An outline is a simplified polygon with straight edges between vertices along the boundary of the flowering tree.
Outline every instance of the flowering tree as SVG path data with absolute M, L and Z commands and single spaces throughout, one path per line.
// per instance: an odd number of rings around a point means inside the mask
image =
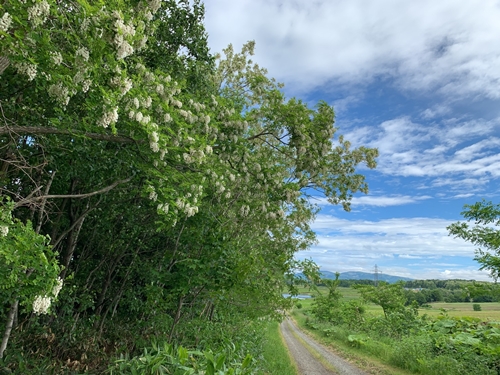
M 44 0 L 35 2 L 13 1 L 0 5 L 0 192 L 11 200 L 8 207 L 5 200 L 1 212 L 12 212 L 8 223 L 0 223 L 1 240 L 13 235 L 13 225 L 25 229 L 48 260 L 44 270 L 32 266 L 27 256 L 18 256 L 15 264 L 0 271 L 13 276 L 33 267 L 30 278 L 47 277 L 34 289 L 25 281 L 8 284 L 1 292 L 37 313 L 44 312 L 65 282 L 59 298 L 65 302 L 57 314 L 69 321 L 54 328 L 67 335 L 76 325 L 91 321 L 101 334 L 110 320 L 168 322 L 168 339 L 176 340 L 176 327 L 184 321 L 213 320 L 217 316 L 260 317 L 274 315 L 286 304 L 281 295 L 285 274 L 292 269 L 294 253 L 313 244 L 316 238 L 309 226 L 318 208 L 308 199 L 312 191 L 347 209 L 353 193 L 368 190 L 364 177 L 355 171 L 359 164 L 375 167 L 376 150 L 364 148 L 353 149 L 340 135 L 335 141 L 334 110 L 322 101 L 313 109 L 297 99 L 286 100 L 279 83 L 267 77 L 267 72 L 250 61 L 254 45 L 248 42 L 238 54 L 229 46 L 223 56 L 210 57 L 202 22 L 203 6 L 197 1 L 106 1 L 106 5 L 78 0 L 71 3 Z M 10 260 L 15 245 L 5 241 L 0 254 Z

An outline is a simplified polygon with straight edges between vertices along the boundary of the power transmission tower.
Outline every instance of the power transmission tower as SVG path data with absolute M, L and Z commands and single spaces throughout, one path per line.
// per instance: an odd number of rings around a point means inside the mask
M 377 265 L 375 265 L 374 272 L 374 284 L 377 288 L 378 284 L 378 277 L 380 270 L 379 270 Z

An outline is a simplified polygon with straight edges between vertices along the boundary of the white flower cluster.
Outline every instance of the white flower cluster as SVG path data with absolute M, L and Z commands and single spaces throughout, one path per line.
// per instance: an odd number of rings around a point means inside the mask
M 54 298 L 58 298 L 57 297 L 61 290 L 63 285 L 63 281 L 59 276 L 56 280 L 56 285 L 53 287 L 52 294 Z
M 166 215 L 168 213 L 169 209 L 169 205 L 166 203 L 162 204 L 159 204 L 157 208 L 159 211 L 163 211 Z
M 59 277 L 58 277 L 54 286 L 52 290 L 52 297 L 48 297 L 47 295 L 43 296 L 37 296 L 33 303 L 33 312 L 37 314 L 46 314 L 52 303 L 52 298 L 57 298 L 62 288 L 63 284 L 63 280 Z
M 148 6 L 153 14 L 157 12 L 161 5 L 161 1 L 159 0 L 152 0 L 148 1 Z
M 248 215 L 250 211 L 250 207 L 247 205 L 243 205 L 240 209 L 240 215 L 244 217 Z
M 28 20 L 32 21 L 32 23 L 35 27 L 40 25 L 44 23 L 50 13 L 50 6 L 47 1 L 44 0 L 38 3 L 37 3 L 28 9 Z
M 81 48 L 77 49 L 75 55 L 78 56 L 82 57 L 85 61 L 88 61 L 89 59 L 89 53 L 88 49 L 84 47 L 79 47 Z
M 10 27 L 11 23 L 12 23 L 12 19 L 11 15 L 7 12 L 0 18 L 0 31 L 7 32 Z
M 173 106 L 175 106 L 179 108 L 182 108 L 182 102 L 178 101 L 180 100 L 173 99 L 171 102 Z
M 63 86 L 61 82 L 57 83 L 59 84 L 54 84 L 48 87 L 48 94 L 59 102 L 64 106 L 68 104 L 70 99 L 69 92 L 68 88 Z
M 133 54 L 134 50 L 132 46 L 124 39 L 123 35 L 117 34 L 115 37 L 114 41 L 116 45 L 117 51 L 117 59 L 121 59 L 125 58 L 130 55 Z
M 62 63 L 63 59 L 63 58 L 60 52 L 50 52 L 51 57 L 55 65 L 60 65 Z
M 51 298 L 46 296 L 42 297 L 43 296 L 37 296 L 34 301 L 33 304 L 33 312 L 37 314 L 46 314 L 51 304 Z
M 114 24 L 116 33 L 114 40 L 116 46 L 117 52 L 117 58 L 122 59 L 134 53 L 134 49 L 125 38 L 129 36 L 135 36 L 135 29 L 132 24 L 126 25 L 118 12 L 113 12 L 113 14 L 117 19 Z
M 88 91 L 92 83 L 93 82 L 89 79 L 87 79 L 83 81 L 82 86 L 82 90 L 84 93 Z
M 126 78 L 122 81 L 121 77 L 117 76 L 115 76 L 110 80 L 111 84 L 119 89 L 122 96 L 128 93 L 133 86 L 133 82 L 128 78 Z
M 98 125 L 103 127 L 106 128 L 111 124 L 116 123 L 118 119 L 118 108 L 116 107 L 109 111 L 110 112 L 105 112 L 101 118 L 98 123 Z
M 179 197 L 176 201 L 176 205 L 181 211 L 182 209 L 187 216 L 187 217 L 194 216 L 197 212 L 198 214 L 198 207 L 196 206 L 191 206 L 189 202 L 183 202 Z
M 157 132 L 153 131 L 149 136 L 150 142 L 150 147 L 154 153 L 159 151 L 159 143 L 158 145 L 159 140 L 159 136 Z
M 134 36 L 136 31 L 133 25 L 131 24 L 126 25 L 120 15 L 116 12 L 113 14 L 118 17 L 114 24 L 116 31 L 120 33 L 125 36 Z
M 28 63 L 23 62 L 16 65 L 17 69 L 19 72 L 28 76 L 28 80 L 31 81 L 36 77 L 37 73 L 37 69 L 36 65 Z
M 6 237 L 8 235 L 9 231 L 9 227 L 5 225 L 0 225 L 0 235 L 4 237 Z

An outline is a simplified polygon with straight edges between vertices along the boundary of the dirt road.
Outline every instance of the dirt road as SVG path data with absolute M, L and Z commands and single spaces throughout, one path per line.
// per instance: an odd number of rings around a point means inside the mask
M 305 334 L 296 327 L 292 320 L 288 319 L 281 324 L 281 331 L 292 356 L 296 362 L 301 375 L 330 375 L 334 374 L 341 375 L 368 375 L 345 360 L 332 353 L 322 345 L 318 343 Z

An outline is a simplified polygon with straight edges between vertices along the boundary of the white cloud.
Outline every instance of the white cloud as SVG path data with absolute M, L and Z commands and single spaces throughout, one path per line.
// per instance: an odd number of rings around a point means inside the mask
M 329 80 L 336 83 L 353 82 L 365 84 L 378 77 L 396 77 L 399 85 L 402 89 L 439 91 L 448 96 L 459 96 L 472 93 L 495 98 L 500 97 L 500 72 L 497 68 L 500 62 L 500 51 L 497 47 L 497 36 L 500 30 L 500 8 L 495 0 L 484 0 L 479 7 L 476 0 L 462 0 L 459 5 L 453 0 L 422 0 L 417 3 L 386 0 L 368 2 L 360 0 L 328 1 L 297 0 L 285 2 L 274 0 L 211 0 L 206 3 L 206 23 L 212 48 L 219 51 L 231 42 L 237 47 L 249 40 L 257 40 L 257 61 L 269 69 L 272 75 L 300 90 L 305 91 L 322 85 Z
M 377 196 L 369 195 L 367 196 L 353 197 L 351 201 L 351 208 L 355 209 L 358 206 L 369 206 L 382 207 L 397 206 L 415 203 L 432 198 L 432 197 L 426 195 L 422 196 L 405 196 L 401 195 L 383 196 Z M 326 198 L 322 197 L 313 199 L 312 202 L 317 204 L 320 206 L 332 206 Z
M 315 249 L 330 251 L 343 251 L 378 255 L 384 253 L 417 256 L 429 256 L 437 254 L 444 255 L 459 255 L 474 258 L 474 246 L 464 241 L 449 236 L 446 227 L 455 221 L 436 218 L 395 218 L 376 221 L 360 220 L 346 220 L 327 215 L 319 214 L 311 228 L 317 233 L 319 242 Z

